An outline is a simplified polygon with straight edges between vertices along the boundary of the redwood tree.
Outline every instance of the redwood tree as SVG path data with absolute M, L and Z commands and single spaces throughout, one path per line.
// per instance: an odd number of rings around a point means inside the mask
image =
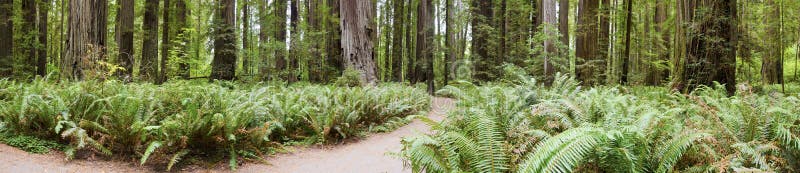
M 215 15 L 214 43 L 214 56 L 212 62 L 212 66 L 210 80 L 233 80 L 235 76 L 237 57 L 238 51 L 236 45 L 237 38 L 236 37 L 236 26 L 235 22 L 236 18 L 236 0 L 218 0 L 216 16 Z
M 357 0 L 340 0 L 340 25 L 342 33 L 341 38 L 341 45 L 343 49 L 344 62 L 346 67 L 360 72 L 361 80 L 371 85 L 375 84 L 377 81 L 375 64 L 373 60 L 374 54 L 373 50 L 374 46 L 373 40 L 375 40 L 377 31 L 374 22 L 374 8 L 373 1 Z
M 159 73 L 158 70 L 158 28 L 159 20 L 158 16 L 159 6 L 159 0 L 145 0 L 145 10 L 143 23 L 142 27 L 144 36 L 142 42 L 142 56 L 140 66 L 140 76 L 143 81 L 147 81 L 156 82 Z
M 13 0 L 0 0 L 0 40 L 4 40 L 0 44 L 0 78 L 9 77 L 12 75 L 13 71 L 12 67 L 13 61 L 12 52 L 14 44 L 13 35 L 13 29 L 12 14 Z
M 117 30 L 118 46 L 119 50 L 117 62 L 124 70 L 118 72 L 118 77 L 124 80 L 130 80 L 133 73 L 134 57 L 134 7 L 135 5 L 134 0 L 119 0 L 119 7 L 117 24 L 118 32 Z

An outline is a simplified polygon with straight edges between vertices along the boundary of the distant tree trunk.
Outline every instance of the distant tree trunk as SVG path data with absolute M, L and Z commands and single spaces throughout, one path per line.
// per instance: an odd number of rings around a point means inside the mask
M 661 35 L 655 39 L 654 38 L 656 49 L 657 58 L 656 60 L 661 62 L 665 62 L 669 61 L 669 33 L 666 32 L 665 22 L 667 18 L 666 6 L 666 2 L 662 0 L 655 0 L 656 5 L 654 15 L 654 26 L 655 32 Z M 647 80 L 649 85 L 660 85 L 662 81 L 666 79 L 669 75 L 669 69 L 657 69 L 653 69 L 647 70 L 648 75 Z
M 242 4 L 242 23 L 241 21 L 243 27 L 242 32 L 242 62 L 243 72 L 245 76 L 251 74 L 251 60 L 252 62 L 251 56 L 252 52 L 251 48 L 250 33 L 250 0 L 243 0 Z
M 490 47 L 488 47 L 487 43 L 492 32 L 486 28 L 490 28 L 493 12 L 493 5 L 492 1 L 487 1 L 475 0 L 471 2 L 473 12 L 472 27 L 472 44 L 471 48 L 473 53 L 471 54 L 475 64 L 474 76 L 477 80 L 484 81 L 489 80 L 490 76 L 499 75 L 497 74 L 491 74 L 490 69 L 494 67 L 495 64 L 490 57 L 489 52 Z
M 498 65 L 502 64 L 505 60 L 506 58 L 507 40 L 506 36 L 508 31 L 507 26 L 508 21 L 507 12 L 507 0 L 501 0 L 499 12 L 497 12 L 500 17 L 497 24 L 500 28 L 500 35 L 498 38 L 499 45 L 498 48 L 498 54 L 499 54 L 494 61 L 496 63 L 493 65 Z
M 266 80 L 269 75 L 269 58 L 267 50 L 267 45 L 270 40 L 268 36 L 270 27 L 263 27 L 266 26 L 271 26 L 270 21 L 268 16 L 269 4 L 267 0 L 258 0 L 258 7 L 259 25 L 260 23 L 259 32 L 259 55 L 261 59 L 258 68 L 259 77 Z
M 373 41 L 376 35 L 373 7 L 372 1 L 356 0 L 340 0 L 341 24 L 342 35 L 341 40 L 341 44 L 343 49 L 344 61 L 347 68 L 351 68 L 361 73 L 361 80 L 371 85 L 377 82 L 375 63 L 373 61 Z
M 767 17 L 765 17 L 767 26 L 767 34 L 769 39 L 764 47 L 766 53 L 763 59 L 761 70 L 763 84 L 782 84 L 783 74 L 781 57 L 783 52 L 783 48 L 780 43 L 782 40 L 783 35 L 781 33 L 779 19 L 781 14 L 779 5 L 773 0 L 767 0 L 766 4 L 770 7 L 768 11 L 769 13 Z
M 13 62 L 12 51 L 14 46 L 13 33 L 13 23 L 12 19 L 13 11 L 13 0 L 0 0 L 0 41 L 0 50 L 0 78 L 10 77 L 13 73 Z
M 188 12 L 187 5 L 185 0 L 177 0 L 176 5 L 176 25 L 178 29 L 178 35 L 181 40 L 180 41 L 184 44 L 188 42 L 189 35 L 188 37 L 186 30 L 188 27 L 187 20 Z M 188 61 L 187 52 L 188 51 L 187 46 L 183 45 L 178 45 L 179 53 L 178 58 L 182 59 L 178 64 L 178 76 L 184 79 L 188 79 L 190 76 L 190 69 Z
M 274 0 L 276 18 L 275 23 L 276 32 L 275 33 L 275 38 L 278 44 L 279 45 L 275 51 L 276 64 L 275 68 L 278 73 L 278 78 L 283 78 L 286 68 L 286 55 L 285 57 L 286 51 L 286 37 L 287 33 L 286 28 L 286 11 L 287 5 L 288 0 Z
M 322 10 L 326 8 L 325 5 L 324 0 L 310 0 L 306 1 L 307 11 L 307 22 L 309 27 L 308 31 L 310 32 L 310 39 L 319 40 L 317 41 L 309 42 L 310 57 L 308 61 L 307 70 L 309 74 L 309 80 L 317 83 L 324 82 L 324 64 L 322 59 L 324 42 L 324 38 L 322 34 L 323 30 L 323 15 L 329 15 Z
M 163 18 L 162 31 L 162 41 L 161 45 L 162 51 L 161 55 L 162 55 L 160 66 L 160 72 L 159 79 L 156 83 L 164 83 L 168 78 L 168 64 L 170 53 L 172 39 L 170 35 L 170 27 L 173 23 L 170 23 L 170 12 L 172 9 L 171 5 L 170 0 L 164 0 L 162 18 Z
M 736 41 L 737 5 L 735 1 L 701 0 L 697 1 L 691 0 L 678 0 L 678 10 L 676 22 L 678 21 L 676 46 L 680 46 L 681 53 L 675 56 L 680 60 L 674 63 L 677 68 L 675 78 L 671 87 L 675 90 L 687 93 L 692 91 L 700 85 L 712 86 L 714 81 L 724 84 L 729 95 L 735 94 L 736 76 L 735 70 L 736 60 Z M 712 15 L 717 20 L 706 20 Z
M 159 74 L 158 69 L 158 23 L 159 0 L 145 0 L 145 10 L 143 24 L 143 33 L 144 35 L 142 43 L 142 56 L 140 66 L 140 74 L 141 80 L 155 82 Z
M 451 78 L 454 78 L 454 71 L 455 73 L 454 65 L 456 61 L 456 54 L 454 53 L 457 49 L 455 44 L 455 40 L 453 20 L 454 15 L 453 12 L 454 9 L 453 0 L 445 0 L 445 45 L 445 57 L 444 70 L 443 68 L 444 74 L 444 80 L 443 84 L 447 86 Z
M 578 59 L 576 77 L 586 85 L 593 85 L 600 84 L 603 73 L 605 70 L 605 64 L 604 57 L 598 54 L 600 48 L 598 44 L 600 40 L 599 38 L 599 24 L 597 19 L 599 2 L 598 0 L 580 0 L 579 7 L 577 28 L 576 35 L 576 56 Z
M 404 28 L 405 20 L 405 16 L 404 12 L 405 0 L 393 0 L 393 14 L 394 18 L 392 26 L 393 26 L 393 34 L 392 38 L 395 38 L 391 41 L 392 43 L 392 71 L 393 81 L 398 82 L 403 82 L 403 66 L 402 66 L 404 56 L 403 55 L 403 35 L 405 31 L 405 26 Z
M 38 5 L 38 39 L 39 46 L 38 49 L 37 70 L 36 74 L 40 76 L 46 76 L 47 74 L 48 48 L 48 22 L 49 18 L 48 16 L 49 10 L 51 6 L 50 4 L 50 0 L 42 0 Z
M 418 16 L 416 49 L 418 53 L 417 64 L 416 63 L 417 75 L 416 82 L 425 82 L 428 86 L 428 92 L 432 94 L 435 90 L 434 81 L 434 67 L 433 69 L 434 47 L 435 44 L 434 39 L 435 35 L 434 28 L 434 5 L 433 0 L 420 0 L 420 2 L 417 11 Z
M 124 70 L 119 71 L 117 74 L 120 79 L 124 81 L 130 81 L 133 73 L 134 57 L 134 11 L 135 5 L 134 0 L 120 0 L 119 3 L 120 8 L 118 12 L 117 29 L 118 27 L 118 46 L 119 50 L 118 57 L 117 61 Z
M 85 71 L 92 67 L 96 61 L 102 60 L 102 50 L 105 43 L 105 30 L 104 21 L 100 18 L 105 18 L 105 5 L 100 1 L 93 1 L 88 0 L 84 1 L 69 1 L 69 15 L 68 30 L 65 56 L 61 63 L 61 72 L 63 79 L 82 80 L 85 76 Z M 99 14 L 103 14 L 103 17 L 92 17 Z M 102 27 L 103 29 L 97 28 Z
M 236 18 L 236 0 L 218 0 L 217 13 L 216 17 L 217 21 L 215 29 L 214 50 L 214 57 L 212 61 L 212 68 L 210 78 L 210 80 L 234 80 L 235 77 L 237 57 L 238 51 L 236 47 L 236 26 L 235 22 Z
M 603 63 L 598 65 L 602 66 L 602 70 L 594 72 L 602 75 L 595 79 L 599 82 L 595 84 L 602 84 L 608 81 L 610 72 L 608 72 L 609 67 L 607 67 L 609 62 L 613 62 L 611 59 L 613 54 L 610 52 L 614 46 L 613 47 L 613 42 L 610 41 L 611 27 L 611 14 L 612 10 L 611 1 L 613 0 L 601 0 L 601 5 L 599 9 L 599 25 L 598 47 L 599 58 Z
M 622 74 L 620 83 L 624 85 L 628 83 L 628 70 L 629 62 L 631 58 L 631 42 L 631 31 L 634 26 L 633 27 L 632 18 L 633 15 L 632 10 L 633 0 L 626 0 L 627 11 L 626 16 L 625 47 L 625 56 L 622 61 Z
M 326 33 L 326 43 L 327 41 L 326 56 L 327 54 L 326 60 L 327 64 L 331 67 L 326 73 L 326 78 L 325 80 L 329 81 L 334 78 L 339 76 L 339 75 L 344 69 L 341 41 L 341 35 L 342 31 L 340 27 L 340 20 L 338 20 L 340 15 L 340 0 L 326 0 L 327 4 L 329 5 L 330 13 L 330 18 L 326 19 L 327 26 L 328 30 Z

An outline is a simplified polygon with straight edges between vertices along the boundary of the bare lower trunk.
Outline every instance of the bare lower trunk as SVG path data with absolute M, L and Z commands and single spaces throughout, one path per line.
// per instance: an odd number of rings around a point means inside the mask
M 38 10 L 38 15 L 39 19 L 38 24 L 38 41 L 39 45 L 38 50 L 37 66 L 37 70 L 36 74 L 40 76 L 45 76 L 47 72 L 48 50 L 48 14 L 50 7 L 50 0 L 42 0 L 39 5 Z
M 340 25 L 342 33 L 341 40 L 343 51 L 345 66 L 358 71 L 361 73 L 361 80 L 371 85 L 377 82 L 373 51 L 374 44 L 373 43 L 376 33 L 372 1 L 356 0 L 340 0 L 340 18 L 341 22 Z
M 214 49 L 214 57 L 212 61 L 212 66 L 210 80 L 234 80 L 235 76 L 237 57 L 238 51 L 236 47 L 236 32 L 235 34 L 236 26 L 235 22 L 236 14 L 236 6 L 235 0 L 218 0 L 217 13 L 216 17 L 217 21 L 215 30 Z
M 140 74 L 141 80 L 145 81 L 156 82 L 158 75 L 158 22 L 159 0 L 146 0 L 145 5 L 145 11 L 143 25 L 142 24 L 144 37 L 142 43 L 142 56 L 140 66 Z
M 13 35 L 12 11 L 13 0 L 0 0 L 0 40 L 4 40 L 0 44 L 0 78 L 10 77 L 13 72 L 12 65 L 13 63 L 12 52 L 14 44 Z

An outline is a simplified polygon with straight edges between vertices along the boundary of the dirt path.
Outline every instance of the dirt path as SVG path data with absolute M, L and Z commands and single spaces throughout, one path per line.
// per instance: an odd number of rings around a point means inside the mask
M 297 148 L 295 152 L 274 156 L 267 159 L 270 165 L 255 163 L 247 163 L 239 168 L 237 172 L 301 173 L 327 172 L 332 173 L 358 173 L 411 172 L 404 168 L 401 159 L 386 155 L 387 152 L 397 152 L 401 150 L 401 138 L 429 131 L 429 127 L 420 121 L 416 120 L 392 132 L 386 133 L 373 134 L 361 140 L 352 143 L 341 145 L 317 147 Z M 44 155 L 30 154 L 21 150 L 0 143 L 0 172 L 56 172 L 60 173 L 85 172 L 154 172 L 149 168 L 135 165 L 136 161 L 110 161 L 91 159 L 80 159 L 69 161 L 65 161 L 63 153 L 57 153 Z M 440 121 L 445 113 L 454 105 L 452 100 L 444 98 L 434 98 L 432 102 L 432 108 L 428 116 L 435 120 Z M 220 169 L 214 170 L 193 169 L 189 168 L 192 172 L 229 172 L 229 170 Z
M 280 155 L 267 159 L 271 165 L 255 164 L 248 164 L 241 167 L 238 172 L 260 172 L 283 173 L 313 173 L 317 172 L 340 173 L 385 173 L 410 172 L 410 170 L 403 168 L 402 160 L 385 154 L 388 152 L 398 152 L 402 149 L 401 138 L 421 133 L 428 132 L 429 127 L 420 121 L 416 120 L 409 124 L 392 132 L 388 133 L 373 134 L 364 139 L 357 142 L 340 146 L 333 146 L 333 148 L 304 148 L 290 154 L 286 154 Z M 448 109 L 453 108 L 453 101 L 449 99 L 439 98 L 434 98 L 429 116 L 435 120 L 440 121 Z

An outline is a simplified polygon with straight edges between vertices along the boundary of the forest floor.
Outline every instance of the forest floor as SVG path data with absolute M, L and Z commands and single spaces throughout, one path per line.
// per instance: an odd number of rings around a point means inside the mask
M 292 147 L 292 152 L 280 154 L 267 158 L 268 164 L 252 162 L 246 163 L 238 168 L 237 172 L 302 173 L 312 172 L 381 173 L 410 172 L 410 169 L 404 167 L 401 159 L 387 154 L 402 150 L 401 139 L 419 133 L 429 133 L 429 127 L 424 123 L 416 119 L 409 124 L 391 132 L 385 133 L 372 134 L 360 140 L 338 145 L 328 145 L 301 147 Z M 126 162 L 115 160 L 110 161 L 99 159 L 78 159 L 66 162 L 64 153 L 56 152 L 44 155 L 32 154 L 0 143 L 0 172 L 151 172 L 155 171 L 147 167 L 136 166 L 134 161 Z M 454 101 L 446 98 L 433 98 L 432 103 L 432 108 L 428 115 L 432 120 L 441 121 L 448 110 L 454 106 Z M 200 168 L 196 165 L 184 167 L 180 172 L 229 172 L 230 170 L 223 166 L 217 166 L 213 169 Z

